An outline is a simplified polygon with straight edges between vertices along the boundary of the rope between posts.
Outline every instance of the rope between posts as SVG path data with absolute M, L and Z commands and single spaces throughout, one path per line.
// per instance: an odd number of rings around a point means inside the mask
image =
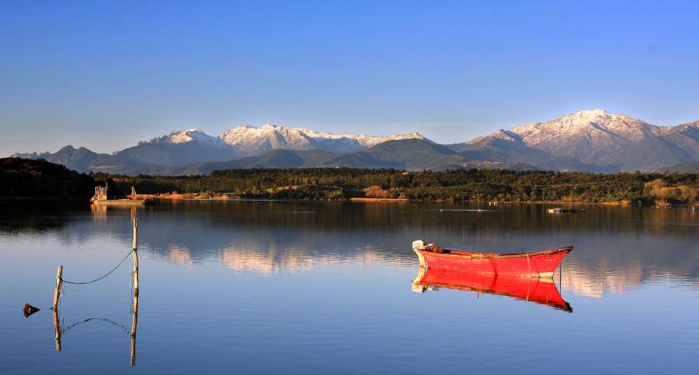
M 110 271 L 104 275 L 96 279 L 90 281 L 82 282 L 76 282 L 65 280 L 65 279 L 61 277 L 61 279 L 64 283 L 68 284 L 79 285 L 83 285 L 93 283 L 101 280 L 107 277 L 108 276 L 121 266 L 126 260 L 129 256 L 133 254 L 133 250 L 130 250 L 122 260 L 119 264 Z
M 125 333 L 130 334 L 130 330 L 125 326 L 109 319 L 103 318 L 88 318 L 81 321 L 77 322 L 68 327 L 61 330 L 61 334 L 64 334 L 71 329 L 82 324 L 92 321 L 98 321 L 112 324 L 114 326 L 119 328 L 125 332 Z

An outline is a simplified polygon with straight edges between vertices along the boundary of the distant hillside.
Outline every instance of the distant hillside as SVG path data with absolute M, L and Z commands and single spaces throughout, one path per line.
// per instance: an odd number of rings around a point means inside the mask
M 666 169 L 664 171 L 668 173 L 699 173 L 699 162 L 692 162 L 688 163 L 684 163 L 673 166 Z
M 259 127 L 241 126 L 226 131 L 218 137 L 208 135 L 199 129 L 176 131 L 110 154 L 99 154 L 86 149 L 67 146 L 55 153 L 14 154 L 15 157 L 42 158 L 82 172 L 100 172 L 131 175 L 145 174 L 157 175 L 205 174 L 215 169 L 236 168 L 290 168 L 315 167 L 392 168 L 412 171 L 425 169 L 440 170 L 467 168 L 568 171 L 601 173 L 632 172 L 659 172 L 676 165 L 699 162 L 699 121 L 675 126 L 658 126 L 621 114 L 614 114 L 598 109 L 581 111 L 544 122 L 538 122 L 495 132 L 468 142 L 445 145 L 436 144 L 417 133 L 399 134 L 380 137 L 367 135 L 342 135 L 271 125 Z
M 620 114 L 614 114 L 598 109 L 579 112 L 548 121 L 519 126 L 509 130 L 500 130 L 490 135 L 478 138 L 468 143 L 449 145 L 454 149 L 469 157 L 494 161 L 511 162 L 517 160 L 546 169 L 598 172 L 636 171 L 649 172 L 660 171 L 668 167 L 685 162 L 699 161 L 699 121 L 672 127 L 660 127 Z
M 0 163 L 0 198 L 8 198 L 12 199 L 27 198 L 85 199 L 86 201 L 93 195 L 95 183 L 92 177 L 70 170 L 64 166 L 52 163 L 42 159 L 34 160 L 15 158 L 1 158 Z
M 191 164 L 179 167 L 164 168 L 153 174 L 170 175 L 198 175 L 207 174 L 214 170 L 262 168 L 299 168 L 322 167 L 373 168 L 389 168 L 401 170 L 415 171 L 427 169 L 438 170 L 468 168 L 493 168 L 492 163 L 482 162 L 475 162 L 458 154 L 445 146 L 439 145 L 427 140 L 417 139 L 387 141 L 374 146 L 365 151 L 346 153 L 336 153 L 319 150 L 312 150 L 302 151 L 277 149 L 258 156 L 247 157 L 225 162 L 212 162 Z M 512 163 L 506 166 L 516 166 Z

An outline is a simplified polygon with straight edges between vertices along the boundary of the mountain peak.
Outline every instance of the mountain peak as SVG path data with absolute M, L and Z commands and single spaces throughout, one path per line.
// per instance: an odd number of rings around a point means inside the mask
M 564 116 L 555 120 L 547 121 L 547 123 L 557 121 L 569 126 L 581 125 L 585 126 L 590 123 L 610 122 L 614 119 L 628 117 L 624 115 L 613 114 L 601 109 L 594 109 L 592 110 L 585 110 Z
M 525 137 L 533 133 L 543 132 L 550 133 L 557 133 L 571 135 L 583 132 L 587 132 L 594 128 L 598 130 L 625 133 L 634 133 L 639 131 L 644 134 L 647 135 L 656 131 L 649 129 L 653 126 L 641 121 L 622 114 L 614 114 L 601 109 L 595 109 L 591 110 L 584 110 L 544 122 L 540 122 L 516 127 L 511 131 Z
M 524 143 L 529 147 L 544 151 L 556 157 L 569 157 L 587 163 L 596 163 L 600 165 L 612 165 L 621 163 L 621 155 L 625 147 L 661 134 L 660 128 L 622 114 L 613 114 L 600 109 L 581 111 L 541 123 L 539 122 L 514 128 L 511 132 L 520 136 Z
M 551 169 L 605 171 L 634 170 L 657 170 L 682 162 L 699 160 L 699 121 L 676 126 L 658 127 L 622 114 L 614 114 L 601 109 L 590 109 L 569 114 L 556 119 L 522 125 L 509 130 L 501 129 L 487 136 L 477 138 L 467 144 L 449 145 L 451 149 L 464 153 L 456 155 L 416 132 L 378 136 L 363 134 L 337 134 L 315 131 L 305 128 L 285 127 L 269 123 L 259 126 L 242 125 L 225 131 L 218 137 L 211 137 L 198 127 L 175 131 L 110 155 L 94 153 L 82 147 L 67 146 L 56 153 L 15 154 L 16 157 L 41 158 L 60 163 L 81 171 L 107 171 L 111 173 L 175 173 L 172 168 L 188 164 L 242 160 L 227 166 L 244 167 L 252 165 L 240 158 L 259 156 L 271 151 L 275 160 L 304 151 L 304 158 L 318 158 L 314 163 L 305 159 L 304 165 L 338 166 L 337 160 L 351 160 L 350 165 L 375 167 L 422 168 L 426 165 L 437 168 L 457 168 L 465 166 L 459 157 L 463 156 L 488 163 L 520 163 Z M 367 157 L 382 156 L 385 152 L 398 154 L 400 159 L 389 162 L 368 161 Z M 269 163 L 270 156 L 262 156 L 263 165 L 290 165 Z
M 362 150 L 387 141 L 407 139 L 427 139 L 418 133 L 400 134 L 385 136 L 338 134 L 319 132 L 305 128 L 289 128 L 269 123 L 259 127 L 244 125 L 225 131 L 220 137 L 223 142 L 240 150 L 247 154 L 255 154 L 273 149 L 281 148 L 295 150 L 307 150 L 316 148 L 333 152 L 352 152 Z
M 198 128 L 192 128 L 187 130 L 179 131 L 174 131 L 170 133 L 170 135 L 163 137 L 158 141 L 162 142 L 176 144 L 185 143 L 194 141 L 198 141 L 204 143 L 212 145 L 220 146 L 222 143 L 219 138 L 208 135 L 202 130 Z
M 602 109 L 593 109 L 591 110 L 583 110 L 575 113 L 575 115 L 579 116 L 580 117 L 597 117 L 601 116 L 614 115 Z
M 282 126 L 279 126 L 274 124 L 268 123 L 264 125 L 259 129 L 268 129 L 277 130 L 281 130 L 286 129 Z

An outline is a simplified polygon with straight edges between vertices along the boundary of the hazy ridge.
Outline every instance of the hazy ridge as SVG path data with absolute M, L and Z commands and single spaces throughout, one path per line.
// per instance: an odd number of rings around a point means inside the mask
M 241 126 L 226 131 L 219 136 L 212 136 L 199 129 L 177 131 L 110 154 L 99 154 L 82 147 L 66 146 L 57 152 L 14 154 L 15 157 L 47 160 L 81 172 L 102 172 L 133 175 L 140 174 L 170 175 L 207 174 L 216 169 L 245 168 L 353 167 L 360 168 L 391 168 L 409 170 L 439 170 L 465 168 L 487 168 L 571 171 L 610 173 L 625 171 L 654 172 L 679 169 L 685 172 L 699 172 L 699 121 L 675 126 L 661 127 L 621 114 L 614 114 L 598 109 L 579 112 L 548 121 L 523 125 L 507 130 L 503 129 L 468 142 L 448 145 L 439 145 L 418 133 L 398 134 L 382 137 L 348 134 L 340 135 L 299 128 L 288 128 L 269 124 L 261 127 Z

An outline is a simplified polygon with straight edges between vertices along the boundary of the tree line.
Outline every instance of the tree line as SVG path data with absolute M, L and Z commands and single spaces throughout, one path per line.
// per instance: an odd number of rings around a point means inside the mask
M 224 197 L 311 200 L 344 200 L 352 198 L 404 199 L 419 201 L 527 203 L 536 202 L 664 204 L 699 204 L 699 174 L 673 173 L 630 173 L 600 174 L 571 172 L 515 171 L 488 169 L 407 172 L 393 169 L 319 168 L 285 169 L 247 169 L 219 170 L 205 176 L 129 176 L 102 174 L 82 174 L 43 160 L 0 158 L 0 198 L 61 198 L 88 199 L 94 192 L 94 186 L 108 184 L 111 197 L 127 195 L 133 185 L 140 194 L 191 194 L 200 197 Z
M 250 198 L 327 200 L 343 200 L 356 197 L 405 199 L 421 201 L 472 202 L 509 202 L 514 203 L 547 202 L 607 203 L 624 202 L 638 204 L 695 204 L 699 202 L 699 174 L 626 173 L 604 174 L 538 171 L 516 171 L 485 169 L 408 172 L 391 169 L 317 168 L 296 169 L 242 169 L 213 171 L 209 176 L 113 176 L 98 174 L 94 176 L 98 181 L 113 180 L 117 189 L 128 193 L 131 186 L 135 186 L 139 193 L 160 194 L 175 192 L 185 194 L 197 194 L 211 197 L 222 196 Z
M 78 200 L 89 199 L 94 193 L 95 180 L 91 176 L 70 170 L 62 165 L 54 164 L 42 159 L 35 160 L 16 158 L 0 158 L 0 198 L 7 199 L 44 199 L 48 198 L 55 199 L 74 199 Z

